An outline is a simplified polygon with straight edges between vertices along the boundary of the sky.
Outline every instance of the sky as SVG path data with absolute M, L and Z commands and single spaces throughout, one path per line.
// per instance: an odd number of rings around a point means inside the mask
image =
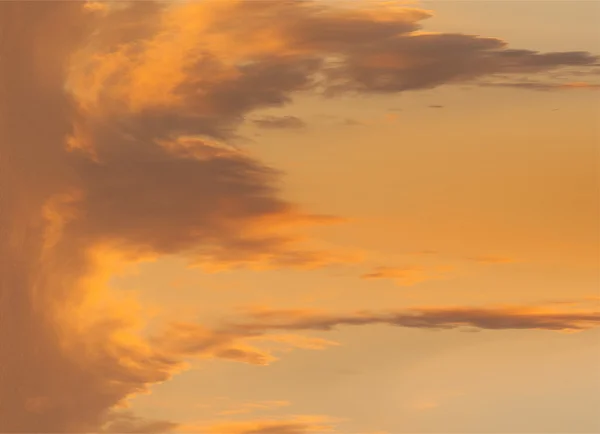
M 208 0 L 160 2 L 0 1 L 0 433 L 394 434 L 399 433 L 600 433 L 600 122 L 600 3 L 593 1 L 545 1 Z

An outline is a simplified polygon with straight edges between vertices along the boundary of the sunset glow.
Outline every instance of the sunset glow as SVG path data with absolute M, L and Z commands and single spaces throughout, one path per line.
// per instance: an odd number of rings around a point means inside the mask
M 356 0 L 16 1 L 0 1 L 0 433 L 199 433 L 203 434 L 600 433 L 600 39 L 597 28 L 600 1 L 396 1 Z

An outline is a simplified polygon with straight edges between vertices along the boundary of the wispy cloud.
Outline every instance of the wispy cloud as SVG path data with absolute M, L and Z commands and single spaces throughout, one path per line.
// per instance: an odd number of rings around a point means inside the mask
M 129 411 L 118 411 L 109 413 L 99 433 L 104 434 L 141 433 L 152 433 L 154 434 L 172 432 L 181 426 L 174 422 L 159 420 L 150 420 L 138 417 Z
M 334 424 L 340 420 L 324 416 L 301 415 L 275 418 L 262 418 L 242 420 L 234 420 L 220 419 L 212 421 L 199 422 L 190 424 L 178 424 L 167 421 L 151 421 L 140 418 L 127 411 L 112 412 L 100 432 L 106 434 L 143 433 L 150 434 L 172 433 L 213 434 L 302 434 L 335 432 Z
M 200 432 L 208 434 L 297 434 L 324 433 L 335 432 L 333 423 L 338 421 L 332 418 L 321 416 L 297 416 L 285 419 L 261 419 L 242 421 L 219 422 L 185 426 L 179 429 L 178 432 Z
M 514 306 L 516 307 L 492 307 L 486 308 L 462 307 L 416 308 L 400 311 L 366 312 L 356 312 L 351 314 L 339 315 L 324 312 L 295 310 L 266 310 L 254 312 L 251 320 L 238 326 L 245 330 L 330 330 L 340 326 L 382 324 L 401 327 L 433 329 L 452 329 L 466 327 L 493 330 L 509 329 L 570 330 L 585 330 L 600 326 L 600 312 L 590 310 L 568 311 L 551 310 L 542 308 Z
M 391 279 L 399 285 L 408 286 L 430 280 L 445 279 L 451 277 L 452 268 L 447 266 L 433 267 L 428 268 L 420 266 L 396 267 L 380 266 L 367 273 L 361 275 L 361 279 Z
M 267 129 L 302 129 L 307 126 L 305 122 L 301 119 L 297 117 L 293 116 L 269 116 L 253 120 L 252 122 L 259 127 Z
M 558 82 L 528 81 L 509 81 L 505 82 L 487 83 L 482 83 L 481 86 L 487 87 L 510 88 L 543 91 L 574 90 L 596 90 L 600 89 L 600 83 L 578 82 Z

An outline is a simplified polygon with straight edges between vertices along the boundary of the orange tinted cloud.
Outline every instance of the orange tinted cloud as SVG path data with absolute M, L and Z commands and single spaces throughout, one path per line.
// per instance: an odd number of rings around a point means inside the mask
M 297 416 L 293 418 L 283 419 L 260 419 L 244 421 L 219 422 L 212 424 L 203 424 L 195 426 L 182 427 L 182 432 L 200 432 L 208 434 L 299 434 L 335 432 L 332 423 L 336 421 L 328 417 L 318 416 Z
M 306 123 L 301 119 L 297 117 L 293 116 L 283 116 L 281 117 L 269 116 L 253 120 L 254 124 L 262 128 L 269 129 L 301 129 L 306 127 Z
M 504 75 L 542 72 L 566 66 L 588 66 L 596 63 L 597 58 L 585 52 L 540 53 L 529 50 L 507 48 L 507 43 L 498 39 L 459 34 L 415 32 L 432 13 L 420 9 L 386 7 L 340 8 L 315 2 L 250 2 L 235 0 L 225 0 L 218 3 L 188 3 L 168 8 L 156 19 L 156 7 L 135 6 L 137 14 L 113 14 L 108 30 L 96 36 L 95 44 L 88 46 L 77 55 L 70 81 L 85 107 L 101 107 L 105 110 L 151 114 L 159 124 L 167 119 L 184 134 L 200 128 L 222 136 L 246 113 L 258 108 L 281 106 L 289 102 L 293 92 L 312 89 L 333 93 L 344 91 L 387 93 L 430 88 L 445 84 L 472 80 L 496 74 Z M 128 26 L 129 38 L 116 42 L 114 29 Z M 148 19 L 139 19 L 140 15 L 156 22 L 160 28 L 148 36 Z
M 299 309 L 289 310 L 256 309 L 249 312 L 247 316 L 222 324 L 212 329 L 189 323 L 173 323 L 163 332 L 152 339 L 155 357 L 160 354 L 166 359 L 176 361 L 197 357 L 204 358 L 219 358 L 260 365 L 267 364 L 276 359 L 270 352 L 251 344 L 274 342 L 294 348 L 321 349 L 338 344 L 324 339 L 276 333 L 282 331 L 327 331 L 342 326 L 364 326 L 382 324 L 399 327 L 443 330 L 454 329 L 475 330 L 501 330 L 518 329 L 564 331 L 580 331 L 600 326 L 600 312 L 588 309 L 557 310 L 543 306 L 511 306 L 505 307 L 429 307 L 415 308 L 398 311 L 363 311 L 344 314 Z
M 301 434 L 335 432 L 333 424 L 336 420 L 330 417 L 302 415 L 275 419 L 269 418 L 242 420 L 220 420 L 212 422 L 201 422 L 193 424 L 177 424 L 169 421 L 153 420 L 148 420 L 137 417 L 129 411 L 118 411 L 110 414 L 100 432 L 104 434 L 145 433 L 191 433 L 214 434 Z M 272 408 L 290 405 L 286 402 L 260 402 L 247 404 L 250 410 L 258 408 Z
M 481 308 L 463 307 L 415 308 L 402 311 L 360 312 L 344 315 L 339 315 L 314 311 L 290 310 L 258 310 L 251 315 L 251 320 L 236 326 L 243 330 L 330 330 L 342 325 L 360 325 L 383 324 L 400 327 L 434 329 L 452 329 L 464 327 L 492 330 L 512 329 L 565 330 L 585 330 L 600 326 L 600 312 L 591 310 L 568 310 L 562 311 L 531 307 L 518 307 L 499 307 Z
M 202 354 L 259 364 L 270 356 L 227 334 L 196 333 L 193 340 L 176 337 L 161 343 L 142 338 L 140 320 L 124 302 L 101 295 L 113 268 L 120 263 L 180 253 L 199 263 L 301 266 L 329 263 L 336 254 L 298 246 L 298 235 L 272 230 L 264 221 L 323 223 L 324 218 L 302 212 L 282 198 L 277 187 L 278 172 L 232 146 L 243 117 L 256 109 L 286 105 L 296 91 L 387 93 L 429 88 L 497 73 L 537 73 L 564 66 L 588 65 L 596 61 L 588 52 L 550 53 L 508 49 L 501 40 L 466 35 L 412 34 L 430 13 L 415 9 L 344 9 L 315 2 L 257 2 L 225 0 L 221 2 L 170 3 L 130 2 L 94 14 L 80 2 L 0 2 L 0 89 L 0 181 L 12 187 L 0 195 L 0 292 L 0 358 L 5 375 L 0 376 L 0 432 L 92 432 L 102 425 L 111 409 L 184 368 L 184 358 Z M 442 327 L 465 323 L 484 328 L 516 326 L 535 328 L 588 327 L 596 317 L 571 314 L 521 315 L 517 312 L 429 311 L 412 316 L 306 318 L 305 329 L 329 328 L 339 324 L 387 322 Z M 262 432 L 293 432 L 305 427 L 262 425 Z M 140 421 L 112 421 L 119 430 L 139 430 Z M 302 322 L 287 326 L 301 328 Z
M 113 434 L 122 433 L 163 433 L 172 432 L 180 427 L 178 424 L 169 421 L 155 420 L 149 420 L 137 417 L 129 411 L 111 412 L 107 417 L 99 433 Z
M 164 355 L 173 360 L 181 360 L 193 358 L 216 358 L 258 365 L 266 365 L 278 359 L 271 352 L 276 351 L 284 351 L 294 348 L 310 349 L 316 350 L 339 344 L 329 340 L 292 334 L 268 334 L 269 329 L 261 330 L 230 330 L 226 328 L 217 328 L 211 329 L 195 324 L 177 322 L 169 324 L 162 333 L 152 338 L 153 346 L 158 353 Z
M 519 81 L 515 82 L 507 81 L 508 82 L 488 83 L 483 83 L 482 86 L 512 88 L 545 91 L 572 90 L 595 90 L 600 89 L 600 84 L 596 83 L 582 82 L 551 82 L 529 81 Z
M 570 82 L 562 85 L 564 88 L 573 89 L 600 89 L 600 84 L 596 83 L 580 82 Z
M 389 267 L 381 266 L 376 268 L 372 271 L 361 276 L 362 279 L 391 279 L 399 285 L 408 286 L 429 280 L 444 279 L 448 277 L 447 272 L 452 269 L 448 267 L 441 267 L 429 269 L 425 269 L 424 267 Z

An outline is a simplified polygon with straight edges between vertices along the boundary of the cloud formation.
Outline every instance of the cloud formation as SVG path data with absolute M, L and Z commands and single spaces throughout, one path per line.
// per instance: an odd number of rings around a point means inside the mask
M 257 365 L 266 365 L 278 359 L 272 354 L 272 350 L 283 351 L 293 348 L 311 349 L 316 350 L 339 345 L 335 342 L 319 338 L 314 338 L 293 334 L 267 334 L 268 329 L 263 330 L 257 329 L 250 330 L 238 329 L 234 330 L 220 327 L 210 328 L 197 324 L 175 322 L 170 324 L 160 333 L 152 337 L 151 341 L 157 353 L 176 360 L 184 360 L 194 358 L 215 358 Z M 271 346 L 271 350 L 265 348 Z
M 481 86 L 487 87 L 510 88 L 543 91 L 572 90 L 596 90 L 600 89 L 600 83 L 578 82 L 555 82 L 547 81 L 549 82 L 535 81 L 505 81 L 507 82 L 487 83 L 482 83 Z
M 161 333 L 152 338 L 152 348 L 164 358 L 176 360 L 188 360 L 192 358 L 217 358 L 258 365 L 266 365 L 277 359 L 260 344 L 272 342 L 283 344 L 289 348 L 320 349 L 339 344 L 320 338 L 314 338 L 292 334 L 278 334 L 283 331 L 288 332 L 329 331 L 342 326 L 364 326 L 381 324 L 398 327 L 438 330 L 462 329 L 467 330 L 515 330 L 582 331 L 600 326 L 600 313 L 585 306 L 578 309 L 558 310 L 554 306 L 460 307 L 424 307 L 401 310 L 351 312 L 344 314 L 311 310 L 292 309 L 286 310 L 260 309 L 251 310 L 246 315 L 229 321 L 225 321 L 211 329 L 195 323 L 172 323 Z
M 283 419 L 262 419 L 234 422 L 224 422 L 202 425 L 195 427 L 184 428 L 184 432 L 200 432 L 208 434 L 295 434 L 324 433 L 335 432 L 334 428 L 332 424 L 334 421 L 330 418 L 318 416 L 297 416 L 293 418 Z
M 128 411 L 121 411 L 111 413 L 108 415 L 100 432 L 102 434 L 135 433 L 162 433 L 173 432 L 173 430 L 180 428 L 179 424 L 168 421 L 150 420 L 138 417 Z
M 415 34 L 430 12 L 399 8 L 343 8 L 318 2 L 242 1 L 225 0 L 218 2 L 145 2 L 89 4 L 78 2 L 0 2 L 0 182 L 11 187 L 0 194 L 0 360 L 0 432 L 94 432 L 108 420 L 118 430 L 160 429 L 128 418 L 110 419 L 113 408 L 184 368 L 185 358 L 206 354 L 226 359 L 263 364 L 269 357 L 243 341 L 276 328 L 318 330 L 345 324 L 388 323 L 394 325 L 450 328 L 463 324 L 484 328 L 584 328 L 597 323 L 595 314 L 527 314 L 517 311 L 444 310 L 362 316 L 291 316 L 285 321 L 274 314 L 258 317 L 263 322 L 219 332 L 194 329 L 190 339 L 184 326 L 172 325 L 162 340 L 143 337 L 144 314 L 133 316 L 134 306 L 108 294 L 104 288 L 116 265 L 177 253 L 204 267 L 237 266 L 311 267 L 348 259 L 303 244 L 296 231 L 297 225 L 331 223 L 336 218 L 305 213 L 279 196 L 278 172 L 237 147 L 237 128 L 249 112 L 288 104 L 296 92 L 313 91 L 332 96 L 343 92 L 389 93 L 430 88 L 496 74 L 544 72 L 565 66 L 593 65 L 597 58 L 586 52 L 548 53 L 511 49 L 501 40 L 461 34 Z M 301 432 L 302 427 L 265 425 L 246 432 Z
M 254 120 L 253 121 L 254 124 L 262 128 L 269 129 L 301 129 L 307 127 L 306 123 L 301 119 L 297 117 L 293 116 L 283 116 L 279 117 L 275 116 L 269 116 Z
M 233 327 L 245 330 L 331 330 L 340 326 L 382 324 L 401 327 L 431 329 L 454 329 L 464 327 L 470 327 L 487 330 L 529 329 L 534 330 L 576 331 L 594 328 L 600 326 L 600 312 L 588 310 L 565 311 L 549 310 L 540 307 L 514 307 L 480 308 L 462 307 L 416 308 L 402 311 L 362 312 L 340 315 L 315 311 L 291 310 L 264 310 L 254 312 L 248 322 Z
M 427 269 L 421 266 L 394 267 L 384 266 L 380 266 L 367 273 L 361 275 L 361 278 L 366 280 L 381 279 L 388 279 L 392 280 L 397 284 L 403 286 L 408 286 L 430 280 L 445 279 L 449 277 L 449 272 L 452 272 L 452 267 L 444 266 Z
M 282 418 L 267 418 L 230 421 L 220 420 L 209 422 L 200 422 L 192 424 L 178 424 L 167 421 L 150 421 L 137 417 L 128 411 L 119 411 L 111 414 L 100 432 L 102 434 L 145 433 L 145 434 L 176 433 L 231 434 L 301 434 L 335 432 L 333 423 L 336 421 L 330 417 L 302 415 Z M 259 402 L 257 408 L 265 408 Z M 290 404 L 284 401 L 284 405 Z M 274 403 L 270 403 L 272 408 Z M 278 402 L 274 404 L 283 404 Z

